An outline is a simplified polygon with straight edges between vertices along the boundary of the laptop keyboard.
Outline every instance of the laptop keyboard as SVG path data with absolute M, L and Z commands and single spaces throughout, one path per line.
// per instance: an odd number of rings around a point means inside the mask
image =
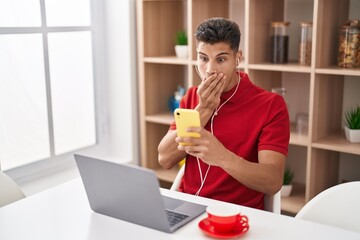
M 165 210 L 171 227 L 172 226 L 173 226 L 190 216 L 183 214 L 171 211 L 166 209 L 167 210 Z

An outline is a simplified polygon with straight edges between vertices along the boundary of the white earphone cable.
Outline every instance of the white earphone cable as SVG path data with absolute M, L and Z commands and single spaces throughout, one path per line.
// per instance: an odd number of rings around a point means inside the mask
M 212 135 L 214 135 L 213 126 L 214 117 L 216 116 L 221 108 L 235 95 L 238 89 L 240 82 L 241 78 L 239 73 L 239 77 L 237 85 L 235 90 L 232 95 L 217 108 L 216 109 L 213 114 L 211 118 L 211 131 Z M 209 172 L 211 165 L 208 165 L 208 167 L 204 177 L 203 176 L 200 164 L 200 161 L 198 157 L 196 157 L 199 171 L 200 177 L 201 182 L 200 187 L 196 193 L 195 192 L 195 196 L 199 196 L 200 192 L 201 191 L 203 187 Z

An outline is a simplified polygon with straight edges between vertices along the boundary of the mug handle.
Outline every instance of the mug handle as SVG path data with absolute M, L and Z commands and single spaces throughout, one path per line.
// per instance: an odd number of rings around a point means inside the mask
M 240 222 L 240 224 L 244 226 L 248 225 L 248 217 L 245 215 L 243 215 L 239 214 L 238 217 L 238 222 Z

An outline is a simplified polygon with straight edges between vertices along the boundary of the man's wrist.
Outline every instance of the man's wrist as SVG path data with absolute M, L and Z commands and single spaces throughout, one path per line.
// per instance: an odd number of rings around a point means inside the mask
M 215 110 L 205 107 L 203 107 L 199 105 L 198 104 L 195 108 L 195 110 L 199 112 L 200 115 L 201 125 L 204 127 L 209 120 L 212 115 L 214 111 Z

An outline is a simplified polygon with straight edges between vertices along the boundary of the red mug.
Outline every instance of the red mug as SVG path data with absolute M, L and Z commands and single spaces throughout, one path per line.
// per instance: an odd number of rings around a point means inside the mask
M 240 215 L 240 209 L 238 206 L 232 205 L 213 205 L 207 207 L 206 211 L 208 215 L 208 219 L 213 227 L 215 232 L 223 233 L 227 233 L 232 231 L 243 221 L 247 222 L 247 217 L 242 215 Z

